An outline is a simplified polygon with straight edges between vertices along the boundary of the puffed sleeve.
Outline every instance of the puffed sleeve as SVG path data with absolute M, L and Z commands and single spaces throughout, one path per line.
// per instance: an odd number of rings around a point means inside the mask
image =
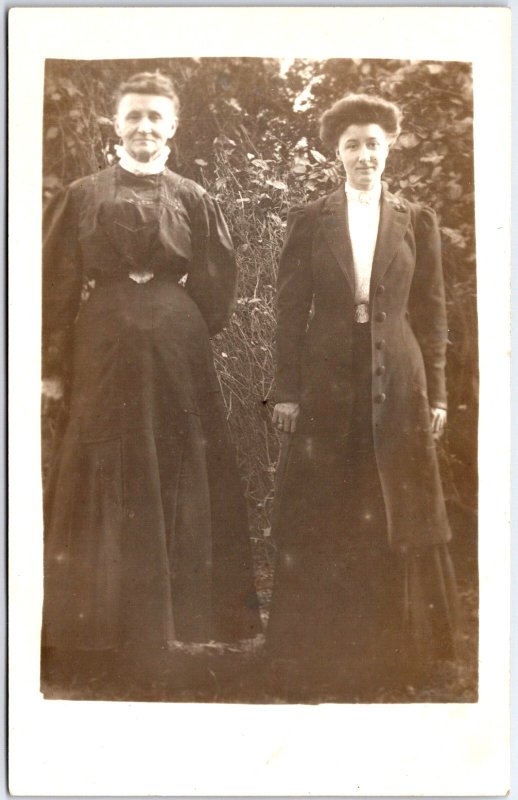
M 431 407 L 447 408 L 447 397 L 445 376 L 446 356 L 448 333 L 444 285 L 441 256 L 441 245 L 440 234 L 436 215 L 431 209 L 422 207 L 418 213 L 415 232 L 416 244 L 416 264 L 410 299 L 410 310 L 412 318 L 412 325 L 422 351 L 427 379 L 429 403 Z
M 42 316 L 42 367 L 43 377 L 59 377 L 66 378 L 70 369 L 73 327 L 80 301 L 81 291 L 81 274 L 77 232 L 77 216 L 75 212 L 73 200 L 70 189 L 66 189 L 51 199 L 44 212 L 43 219 L 43 235 Z
M 300 398 L 300 368 L 303 343 L 313 296 L 313 286 L 310 259 L 312 228 L 309 209 L 305 206 L 291 209 L 288 218 L 286 237 L 281 253 L 278 273 L 276 303 L 277 324 L 276 333 L 276 363 L 275 396 L 277 402 L 298 402 Z
M 186 283 L 187 290 L 199 308 L 207 324 L 210 334 L 214 335 L 223 329 L 231 314 L 235 300 L 237 276 L 237 271 L 234 251 L 228 228 L 217 203 L 205 192 L 198 202 L 194 215 L 192 237 L 193 255 Z

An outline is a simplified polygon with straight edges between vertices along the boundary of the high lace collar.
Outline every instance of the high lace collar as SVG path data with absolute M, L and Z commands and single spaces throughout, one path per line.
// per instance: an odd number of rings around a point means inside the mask
M 116 145 L 115 150 L 118 157 L 120 166 L 125 170 L 135 175 L 140 176 L 155 175 L 161 173 L 164 169 L 171 149 L 167 145 L 160 151 L 156 157 L 147 162 L 141 162 L 136 160 L 126 151 L 124 147 L 120 145 Z
M 382 187 L 381 181 L 373 189 L 367 190 L 358 190 L 346 182 L 345 185 L 345 192 L 349 201 L 353 202 L 357 202 L 363 205 L 367 205 L 378 204 L 380 199 Z

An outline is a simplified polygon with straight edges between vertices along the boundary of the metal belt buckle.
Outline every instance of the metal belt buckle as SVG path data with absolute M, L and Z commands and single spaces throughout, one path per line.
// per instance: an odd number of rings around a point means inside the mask
M 148 282 L 154 278 L 154 273 L 150 271 L 133 271 L 129 273 L 129 278 L 133 281 L 138 284 L 144 284 Z
M 355 306 L 355 322 L 362 324 L 369 322 L 370 317 L 369 312 L 369 307 L 367 303 L 360 303 Z

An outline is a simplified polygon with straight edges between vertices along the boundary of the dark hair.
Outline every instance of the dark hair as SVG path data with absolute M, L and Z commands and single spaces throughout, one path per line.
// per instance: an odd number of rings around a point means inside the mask
M 377 124 L 388 134 L 397 136 L 400 130 L 401 112 L 396 105 L 378 96 L 359 94 L 349 94 L 337 102 L 323 114 L 320 120 L 320 137 L 324 143 L 332 149 L 336 148 L 340 136 L 350 125 Z
M 154 72 L 144 72 L 136 74 L 120 84 L 114 96 L 116 112 L 123 96 L 131 93 L 157 95 L 164 96 L 170 99 L 174 106 L 176 115 L 179 116 L 180 105 L 178 97 L 173 83 L 168 77 L 158 71 Z

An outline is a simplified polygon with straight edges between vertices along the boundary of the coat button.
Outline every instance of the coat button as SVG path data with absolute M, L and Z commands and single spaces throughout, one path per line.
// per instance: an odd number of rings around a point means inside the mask
M 385 291 L 385 287 L 383 284 L 379 284 L 377 288 L 377 293 L 379 294 L 383 294 Z
M 385 340 L 383 339 L 381 339 L 376 341 L 375 345 L 378 350 L 382 350 L 385 346 Z
M 375 371 L 375 374 L 379 376 L 383 375 L 386 371 L 386 369 L 385 365 L 381 365 L 377 367 Z
M 380 404 L 386 401 L 386 397 L 385 393 L 382 393 L 375 396 L 374 401 L 379 404 Z
M 384 322 L 386 319 L 386 313 L 382 311 L 378 312 L 377 312 L 375 316 L 375 320 L 378 322 Z

